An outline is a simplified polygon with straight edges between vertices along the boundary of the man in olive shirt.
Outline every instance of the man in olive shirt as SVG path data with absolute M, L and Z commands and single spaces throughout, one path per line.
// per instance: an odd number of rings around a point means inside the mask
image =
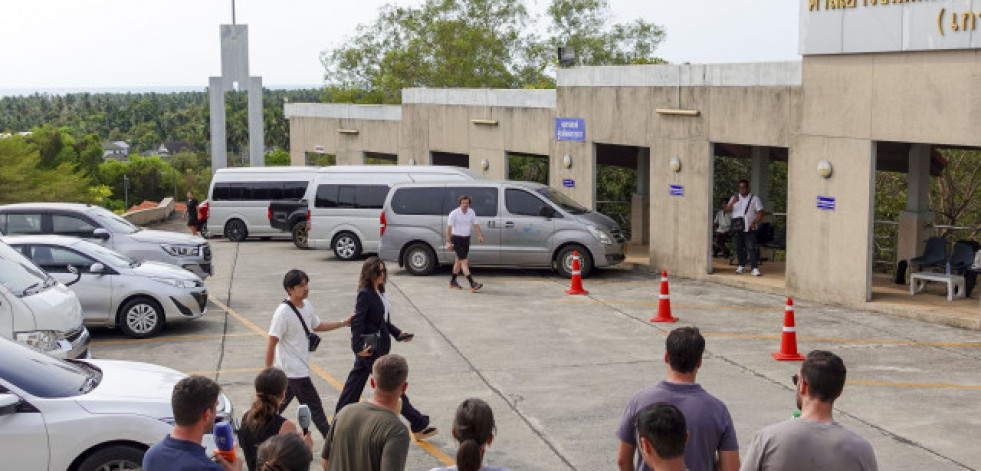
M 324 470 L 331 471 L 404 471 L 410 442 L 409 432 L 399 418 L 399 399 L 407 387 L 408 366 L 404 357 L 396 354 L 389 354 L 379 358 L 373 365 L 371 384 L 374 394 L 370 402 L 360 402 L 348 405 L 339 412 L 326 438 L 322 453 Z

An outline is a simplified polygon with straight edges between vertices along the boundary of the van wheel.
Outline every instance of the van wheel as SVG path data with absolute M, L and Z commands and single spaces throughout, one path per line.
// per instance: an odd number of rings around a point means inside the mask
M 558 273 L 565 278 L 572 278 L 573 255 L 577 250 L 580 258 L 580 269 L 582 278 L 586 278 L 592 270 L 593 266 L 593 261 L 591 255 L 587 249 L 579 245 L 570 245 L 565 247 L 561 250 L 556 258 L 556 264 Z
M 162 329 L 165 323 L 164 312 L 160 305 L 155 300 L 145 297 L 131 299 L 125 303 L 120 311 L 118 324 L 125 334 L 134 338 L 148 338 L 157 335 Z
M 291 232 L 292 236 L 292 240 L 295 246 L 299 249 L 308 249 L 308 243 L 306 223 L 305 221 L 301 221 L 293 226 Z
M 362 249 L 361 243 L 357 236 L 349 232 L 342 232 L 335 237 L 332 246 L 335 256 L 339 259 L 345 261 L 350 261 L 360 256 Z
M 106 471 L 129 470 L 140 470 L 145 452 L 145 451 L 132 446 L 118 445 L 104 448 L 97 451 L 86 458 L 76 469 L 79 471 Z
M 409 273 L 416 276 L 425 276 L 430 274 L 435 270 L 437 262 L 436 255 L 432 248 L 423 243 L 416 243 L 407 248 L 404 254 L 403 263 Z
M 246 239 L 248 235 L 248 231 L 244 222 L 239 219 L 232 219 L 226 223 L 224 231 L 225 237 L 234 242 L 240 242 Z

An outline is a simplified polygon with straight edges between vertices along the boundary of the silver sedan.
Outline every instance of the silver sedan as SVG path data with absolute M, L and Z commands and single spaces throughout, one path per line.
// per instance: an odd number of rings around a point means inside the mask
M 70 237 L 40 235 L 7 237 L 3 240 L 75 292 L 82 306 L 84 322 L 87 326 L 119 327 L 129 336 L 137 338 L 151 337 L 159 333 L 167 322 L 195 319 L 205 314 L 207 307 L 207 292 L 201 278 L 190 271 L 167 263 L 135 260 L 94 243 Z

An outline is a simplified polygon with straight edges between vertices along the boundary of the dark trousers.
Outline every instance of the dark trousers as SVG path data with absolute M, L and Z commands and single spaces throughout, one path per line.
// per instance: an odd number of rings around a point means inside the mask
M 747 251 L 748 251 L 751 268 L 755 269 L 758 268 L 759 250 L 757 242 L 757 231 L 752 230 L 748 231 L 734 231 L 734 241 L 736 248 L 737 257 L 739 266 L 746 266 Z
M 315 388 L 310 377 L 302 378 L 289 378 L 286 394 L 280 408 L 280 414 L 285 410 L 295 396 L 299 403 L 307 405 L 310 409 L 312 421 L 323 436 L 326 437 L 329 427 L 319 394 Z
M 346 381 L 337 403 L 335 417 L 346 405 L 358 402 L 371 373 L 373 363 L 376 357 L 367 358 L 357 357 L 353 367 Z M 401 397 L 402 403 L 401 414 L 409 421 L 411 431 L 415 433 L 420 432 L 429 427 L 430 420 L 428 416 L 422 414 L 412 406 L 407 396 L 404 393 Z

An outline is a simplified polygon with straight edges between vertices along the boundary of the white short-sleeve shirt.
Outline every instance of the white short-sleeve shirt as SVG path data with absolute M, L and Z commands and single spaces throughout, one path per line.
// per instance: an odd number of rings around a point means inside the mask
M 287 304 L 281 303 L 274 313 L 268 334 L 279 339 L 275 349 L 274 366 L 283 370 L 289 378 L 302 378 L 310 376 L 308 341 L 304 329 L 295 313 Z M 304 300 L 304 307 L 297 307 L 308 329 L 312 332 L 321 322 L 320 318 L 314 313 L 314 309 L 309 300 Z
M 731 218 L 735 218 L 744 217 L 744 232 L 749 232 L 751 225 L 760 211 L 763 211 L 763 206 L 761 200 L 755 195 L 751 194 L 745 197 L 738 195 L 738 201 L 734 204 L 731 215 Z M 747 209 L 747 204 L 749 205 L 748 210 Z M 751 196 L 752 201 L 749 200 Z
M 447 222 L 447 226 L 452 227 L 451 231 L 452 235 L 467 237 L 471 235 L 471 232 L 474 225 L 479 223 L 473 208 L 469 208 L 467 212 L 463 213 L 460 208 L 455 208 L 449 215 Z

